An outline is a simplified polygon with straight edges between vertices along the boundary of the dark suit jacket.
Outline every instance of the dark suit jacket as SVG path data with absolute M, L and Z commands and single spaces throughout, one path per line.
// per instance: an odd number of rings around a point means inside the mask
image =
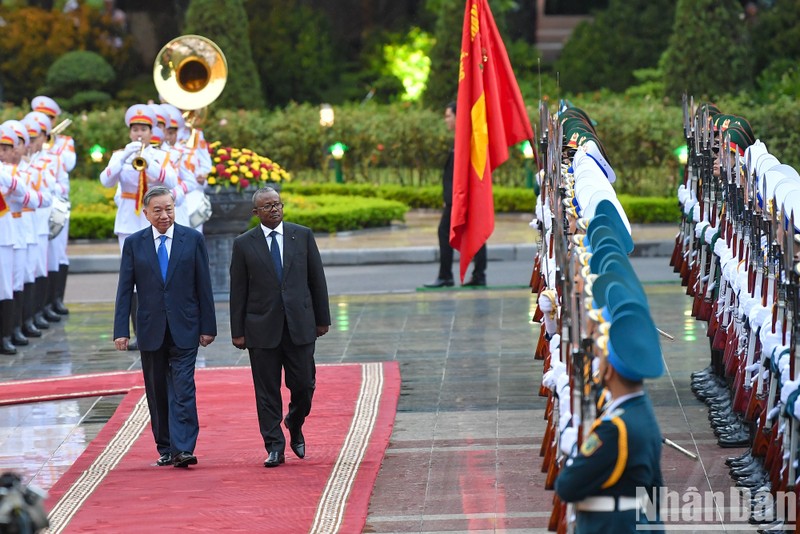
M 162 346 L 167 323 L 175 345 L 181 348 L 193 348 L 198 346 L 200 334 L 216 336 L 217 331 L 213 295 L 210 277 L 208 256 L 203 236 L 196 230 L 175 224 L 166 280 L 162 281 L 151 226 L 129 236 L 124 242 L 121 261 L 115 313 L 114 338 L 129 337 L 129 316 L 134 285 L 138 293 L 137 335 L 140 351 L 156 351 Z
M 231 337 L 244 337 L 247 348 L 274 348 L 280 343 L 285 320 L 288 326 L 292 342 L 298 346 L 316 341 L 316 325 L 326 326 L 331 324 L 327 288 L 321 258 L 312 232 L 309 228 L 284 221 L 283 282 L 279 283 L 266 239 L 260 225 L 237 237 L 233 244 L 230 272 L 231 283 L 230 294 Z

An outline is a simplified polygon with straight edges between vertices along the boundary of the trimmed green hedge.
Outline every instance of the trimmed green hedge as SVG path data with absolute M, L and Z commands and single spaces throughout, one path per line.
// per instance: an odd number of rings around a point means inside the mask
M 442 194 L 440 186 L 411 187 L 391 186 L 376 187 L 364 184 L 311 184 L 287 183 L 282 185 L 283 198 L 286 204 L 285 212 L 287 219 L 309 227 L 318 232 L 333 232 L 385 226 L 396 220 L 403 220 L 408 209 L 437 209 L 442 207 Z M 97 182 L 85 180 L 73 180 L 71 190 L 73 208 L 70 225 L 70 239 L 113 239 L 115 208 L 113 201 L 114 189 L 107 189 Z M 620 195 L 619 199 L 631 223 L 677 223 L 680 219 L 680 213 L 676 199 Z M 495 186 L 494 191 L 496 213 L 533 213 L 535 198 L 533 190 Z M 252 224 L 258 223 L 254 217 Z

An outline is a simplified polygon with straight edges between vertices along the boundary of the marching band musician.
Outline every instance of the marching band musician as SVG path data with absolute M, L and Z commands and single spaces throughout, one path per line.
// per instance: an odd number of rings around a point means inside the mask
M 31 112 L 21 121 L 27 129 L 30 141 L 29 146 L 29 158 L 28 169 L 33 187 L 38 191 L 46 191 L 51 197 L 55 193 L 56 183 L 56 173 L 64 171 L 58 162 L 50 158 L 42 149 L 51 129 L 50 119 L 45 115 L 39 112 Z M 33 324 L 40 330 L 49 329 L 49 322 L 56 322 L 60 320 L 60 316 L 51 311 L 45 318 L 45 308 L 47 304 L 48 288 L 48 264 L 50 205 L 36 209 L 34 216 L 37 245 L 34 258 L 29 257 L 28 261 L 33 262 L 34 276 Z
M 12 174 L 13 170 L 14 149 L 21 143 L 14 130 L 6 125 L 0 125 L 0 339 L 0 354 L 12 355 L 17 353 L 16 346 L 27 344 L 27 340 L 21 333 L 18 339 L 14 335 L 17 314 L 15 310 L 14 295 L 15 261 L 15 248 L 24 250 L 25 243 L 20 230 L 21 212 L 24 207 L 35 206 L 41 203 L 41 197 L 37 192 L 29 190 L 19 175 Z M 23 283 L 19 283 L 20 291 Z
M 188 191 L 194 181 L 193 175 L 187 170 L 181 168 L 180 164 L 181 152 L 171 147 L 167 142 L 162 128 L 158 126 L 154 126 L 150 142 L 152 146 L 170 153 L 170 162 L 173 166 L 178 176 L 178 185 L 170 190 L 174 198 L 175 222 L 185 226 L 189 226 L 189 217 L 186 208 L 185 198 Z
M 189 138 L 181 111 L 177 107 L 163 102 L 162 107 L 169 114 L 169 124 L 166 130 L 166 138 L 168 143 L 181 151 L 180 167 L 192 174 L 193 179 L 184 179 L 188 187 L 185 202 L 185 208 L 190 221 L 190 225 L 202 233 L 202 224 L 203 218 L 198 218 L 192 222 L 192 215 L 200 212 L 205 196 L 204 192 L 207 176 L 211 169 L 211 160 L 207 149 L 202 149 L 195 147 L 188 147 L 185 142 Z
M 33 291 L 33 261 L 35 249 L 37 243 L 33 217 L 33 212 L 37 208 L 51 205 L 51 197 L 48 190 L 36 190 L 30 186 L 30 176 L 26 169 L 27 165 L 25 158 L 28 150 L 29 136 L 26 127 L 20 122 L 13 119 L 4 123 L 13 139 L 12 150 L 5 149 L 3 163 L 6 164 L 11 176 L 28 189 L 29 193 L 27 202 L 11 203 L 11 210 L 14 234 L 14 263 L 12 271 L 12 283 L 14 307 L 14 326 L 11 341 L 17 346 L 27 345 L 30 337 L 41 337 L 41 331 L 33 325 L 32 317 Z
M 150 225 L 142 211 L 144 194 L 149 186 L 161 185 L 171 189 L 178 185 L 177 173 L 170 160 L 170 154 L 150 145 L 153 127 L 157 125 L 157 116 L 147 104 L 137 104 L 130 107 L 125 114 L 125 120 L 131 141 L 126 147 L 113 153 L 107 167 L 100 175 L 100 181 L 105 187 L 118 187 L 118 197 L 114 197 L 118 206 L 114 230 L 117 235 L 121 251 L 125 240 L 130 235 Z M 131 313 L 135 336 L 136 324 L 137 296 L 134 292 Z M 128 344 L 128 350 L 139 350 L 137 341 L 134 337 Z M 141 167 L 135 169 L 134 164 Z
M 151 109 L 145 104 L 135 104 L 126 111 L 125 120 L 129 129 L 131 142 L 124 148 L 113 153 L 108 165 L 100 175 L 100 182 L 107 187 L 121 186 L 121 195 L 119 202 L 114 231 L 118 238 L 121 250 L 125 239 L 129 235 L 146 227 L 148 223 L 142 212 L 142 198 L 147 188 L 152 185 L 162 185 L 171 189 L 177 185 L 177 174 L 169 161 L 169 154 L 162 150 L 149 146 L 152 129 L 156 124 L 157 118 Z M 144 168 L 140 170 L 133 168 L 133 161 L 140 156 L 144 161 Z
M 70 312 L 63 303 L 69 266 L 69 259 L 67 253 L 67 248 L 69 232 L 69 218 L 65 217 L 64 224 L 59 233 L 48 242 L 48 303 L 44 317 L 52 319 L 52 312 L 61 315 L 66 315 Z M 69 176 L 76 164 L 76 155 L 73 137 L 59 133 L 48 142 L 44 149 L 57 163 L 61 168 L 56 174 L 56 181 L 55 194 L 64 201 L 63 209 L 69 211 Z M 55 129 L 57 118 L 61 115 L 62 111 L 58 105 L 52 98 L 41 95 L 34 98 L 30 103 L 33 111 L 42 113 L 49 117 Z

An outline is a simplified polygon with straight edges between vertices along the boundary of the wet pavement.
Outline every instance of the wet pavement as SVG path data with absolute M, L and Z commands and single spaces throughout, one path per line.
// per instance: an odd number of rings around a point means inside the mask
M 328 268 L 333 328 L 317 345 L 317 363 L 347 363 L 394 360 L 400 363 L 402 387 L 394 431 L 371 498 L 365 532 L 545 532 L 554 494 L 546 489 L 539 452 L 544 431 L 545 398 L 538 396 L 542 364 L 532 357 L 539 326 L 530 323 L 536 299 L 525 286 L 530 276 L 530 260 L 489 262 L 489 290 L 417 291 L 435 276 L 436 264 L 335 267 Z M 676 338 L 662 343 L 668 374 L 648 385 L 663 434 L 701 457 L 696 463 L 665 447 L 662 462 L 666 484 L 675 490 L 726 491 L 732 485 L 722 459 L 743 451 L 719 449 L 706 417 L 707 409 L 689 391 L 690 373 L 707 365 L 707 342 L 700 324 L 690 316 L 690 302 L 664 258 L 636 258 L 633 263 L 645 285 L 655 323 Z M 115 352 L 111 338 L 115 274 L 70 275 L 67 299 L 72 314 L 18 354 L 0 359 L 0 381 L 141 368 L 137 352 Z M 14 469 L 28 482 L 50 488 L 87 446 L 122 399 L 114 396 L 0 407 L 0 469 Z M 246 353 L 231 346 L 227 304 L 217 304 L 219 336 L 210 347 L 199 349 L 198 366 L 248 366 Z M 709 509 L 707 525 L 723 527 L 724 502 Z M 674 228 L 651 230 L 662 240 L 674 234 Z

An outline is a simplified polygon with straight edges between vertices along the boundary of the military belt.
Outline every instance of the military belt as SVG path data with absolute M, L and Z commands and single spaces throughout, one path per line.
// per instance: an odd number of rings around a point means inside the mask
M 595 496 L 589 497 L 577 503 L 575 508 L 579 511 L 588 512 L 604 512 L 627 511 L 645 508 L 643 500 L 635 497 L 625 496 L 616 497 L 610 496 Z

